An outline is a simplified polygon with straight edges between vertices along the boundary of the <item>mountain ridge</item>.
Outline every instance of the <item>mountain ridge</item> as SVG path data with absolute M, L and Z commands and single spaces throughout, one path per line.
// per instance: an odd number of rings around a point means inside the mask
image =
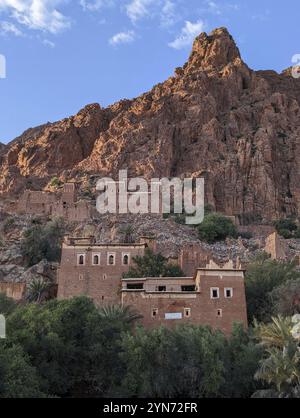
M 280 74 L 273 71 L 253 71 L 243 61 L 238 48 L 226 28 L 219 28 L 209 34 L 203 33 L 196 38 L 188 61 L 181 67 L 176 68 L 173 76 L 134 99 L 125 99 L 103 109 L 99 104 L 87 105 L 75 115 L 57 122 L 45 124 L 27 131 L 0 150 L 0 194 L 5 195 L 17 195 L 26 187 L 44 188 L 54 175 L 65 181 L 72 179 L 79 180 L 88 175 L 106 175 L 117 176 L 118 170 L 126 167 L 131 175 L 139 175 L 147 178 L 168 176 L 204 176 L 206 180 L 206 201 L 217 210 L 230 215 L 237 214 L 250 219 L 263 218 L 268 220 L 284 216 L 300 214 L 300 165 L 297 160 L 300 143 L 300 81 L 292 78 L 289 69 Z

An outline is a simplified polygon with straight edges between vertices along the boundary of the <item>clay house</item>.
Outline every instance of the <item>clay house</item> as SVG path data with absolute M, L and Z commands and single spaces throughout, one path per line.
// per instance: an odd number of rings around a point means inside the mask
M 26 190 L 21 197 L 16 206 L 17 213 L 21 213 L 35 215 L 40 215 L 62 217 L 70 221 L 76 221 L 80 222 L 92 218 L 92 209 L 88 201 L 78 200 L 77 188 L 75 183 L 65 183 L 61 193 L 56 193 L 40 191 L 34 191 Z
M 131 244 L 97 244 L 93 237 L 87 238 L 74 238 L 66 237 L 62 250 L 62 257 L 58 275 L 58 299 L 67 299 L 76 296 L 85 295 L 91 297 L 97 305 L 108 304 L 124 304 L 134 306 L 143 316 L 141 323 L 146 327 L 153 327 L 162 325 L 171 326 L 182 323 L 209 325 L 230 335 L 234 322 L 241 323 L 247 328 L 247 316 L 244 283 L 244 271 L 234 268 L 232 261 L 222 268 L 212 262 L 204 267 L 195 269 L 192 275 L 180 278 L 170 278 L 157 277 L 133 279 L 122 279 L 123 273 L 127 273 L 136 255 L 143 256 L 147 247 L 156 250 L 156 241 L 152 238 L 142 237 L 139 243 Z M 198 256 L 191 258 L 194 266 L 197 262 Z M 187 263 L 188 268 L 193 267 Z
M 153 240 L 145 238 L 141 238 L 140 243 L 130 244 L 96 244 L 93 238 L 72 238 L 66 237 L 62 247 L 62 255 L 60 267 L 58 273 L 58 298 L 63 299 L 82 295 L 86 295 L 92 298 L 97 304 L 109 304 L 120 303 L 121 281 L 122 275 L 128 271 L 133 262 L 133 258 L 137 256 L 143 256 L 147 247 L 151 247 L 155 244 Z
M 122 304 L 134 306 L 143 316 L 141 323 L 147 328 L 162 326 L 175 326 L 179 324 L 209 325 L 214 329 L 218 329 L 230 336 L 234 323 L 240 323 L 247 327 L 247 314 L 244 281 L 244 271 L 234 269 L 230 263 L 222 268 L 211 262 L 206 268 L 199 268 L 193 277 L 173 278 L 158 278 L 122 279 Z

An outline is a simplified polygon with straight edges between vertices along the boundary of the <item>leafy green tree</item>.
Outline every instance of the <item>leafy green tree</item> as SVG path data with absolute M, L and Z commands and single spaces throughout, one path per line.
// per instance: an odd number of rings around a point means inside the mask
M 133 278 L 156 277 L 183 277 L 184 275 L 181 269 L 177 266 L 172 265 L 167 263 L 167 259 L 160 254 L 156 254 L 152 251 L 150 249 L 146 249 L 144 256 L 138 256 L 133 258 L 135 265 L 129 269 L 129 271 L 123 276 L 126 278 Z
M 231 398 L 250 398 L 254 392 L 260 389 L 263 386 L 255 380 L 254 376 L 257 370 L 259 362 L 262 358 L 263 353 L 263 349 L 257 345 L 249 333 L 244 330 L 242 326 L 236 325 L 231 336 L 224 345 L 224 355 L 223 359 L 224 363 L 224 382 L 221 388 L 220 393 L 222 397 Z
M 292 316 L 300 313 L 300 278 L 293 280 L 291 280 L 276 288 L 270 293 L 269 298 L 272 304 L 273 308 L 273 314 L 275 315 Z
M 292 238 L 296 232 L 297 230 L 297 225 L 293 219 L 287 218 L 286 219 L 282 219 L 273 223 L 277 231 L 283 238 L 288 239 Z
M 13 312 L 17 305 L 15 301 L 11 298 L 7 297 L 5 294 L 1 293 L 0 294 L 0 314 L 7 316 Z
M 65 229 L 64 223 L 62 219 L 58 218 L 49 222 L 45 225 L 39 224 L 35 224 L 25 231 L 21 244 L 21 251 L 28 267 L 35 265 L 44 259 L 51 261 L 59 261 L 61 250 L 61 241 L 62 241 Z
M 227 237 L 231 237 L 236 238 L 238 235 L 237 229 L 230 219 L 220 214 L 216 213 L 210 213 L 206 215 L 202 223 L 198 226 L 199 238 L 200 240 L 205 241 L 209 243 L 212 243 L 225 240 Z
M 29 359 L 20 346 L 16 345 L 11 346 L 6 342 L 0 340 L 0 398 L 30 398 L 45 397 L 41 390 L 38 375 L 35 368 L 30 363 Z
M 215 333 L 206 327 L 182 326 L 172 330 L 163 327 L 147 331 L 139 327 L 134 334 L 125 334 L 122 341 L 122 351 L 119 356 L 126 366 L 126 376 L 122 382 L 123 396 L 146 397 L 164 397 L 168 398 L 189 397 L 194 398 L 216 396 L 223 381 L 223 364 L 220 358 L 220 353 L 225 342 L 225 337 L 220 333 Z
M 108 396 L 114 393 L 114 388 L 120 386 L 120 379 L 122 379 L 124 367 L 121 362 L 117 361 L 120 350 L 120 342 L 122 333 L 130 330 L 132 324 L 101 316 L 98 310 L 90 299 L 83 297 L 62 301 L 52 300 L 41 305 L 35 304 L 28 304 L 17 308 L 7 319 L 7 333 L 12 344 L 21 345 L 37 371 L 41 384 L 42 391 L 51 396 L 77 397 L 88 396 Z
M 267 258 L 267 255 L 260 255 L 250 264 L 246 273 L 245 280 L 247 305 L 249 321 L 252 322 L 255 318 L 259 321 L 269 321 L 273 312 L 273 307 L 269 295 L 274 289 L 289 281 L 300 277 L 300 273 L 295 268 L 295 263 L 291 262 L 280 262 Z

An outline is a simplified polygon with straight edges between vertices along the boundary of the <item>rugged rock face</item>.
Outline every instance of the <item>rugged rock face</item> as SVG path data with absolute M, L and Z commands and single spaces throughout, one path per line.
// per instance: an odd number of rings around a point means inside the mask
M 204 176 L 206 180 L 206 201 L 220 211 L 230 214 L 239 214 L 250 220 L 259 217 L 267 219 L 293 214 L 300 214 L 300 163 L 298 159 L 300 143 L 300 80 L 293 79 L 289 70 L 281 74 L 270 71 L 251 71 L 242 60 L 239 51 L 227 30 L 221 27 L 208 35 L 204 33 L 196 38 L 188 62 L 181 68 L 176 68 L 174 76 L 136 99 L 122 101 L 103 110 L 99 105 L 90 105 L 71 118 L 29 130 L 6 147 L 0 150 L 0 193 L 15 193 L 26 187 L 37 188 L 45 186 L 52 176 L 58 175 L 65 179 L 77 178 L 85 174 L 116 175 L 119 169 L 128 167 L 130 175 L 156 176 Z

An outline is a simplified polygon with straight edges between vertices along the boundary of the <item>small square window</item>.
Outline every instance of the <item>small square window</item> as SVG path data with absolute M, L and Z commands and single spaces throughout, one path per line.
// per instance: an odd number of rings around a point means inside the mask
M 78 254 L 77 257 L 77 265 L 83 266 L 84 264 L 85 266 L 85 254 Z
M 217 317 L 221 318 L 223 316 L 223 312 L 222 309 L 218 309 L 217 312 Z
M 184 317 L 189 318 L 191 317 L 191 309 L 189 308 L 185 308 L 184 311 Z
M 211 288 L 211 299 L 219 299 L 219 288 Z
M 227 298 L 228 299 L 233 297 L 233 289 L 231 288 L 225 288 L 224 290 L 224 294 L 225 298 Z
M 152 318 L 156 318 L 158 315 L 158 309 L 156 308 L 154 309 L 152 309 Z
M 114 266 L 115 264 L 115 253 L 108 253 L 107 258 L 107 265 L 109 265 Z
M 166 286 L 158 286 L 157 291 L 160 292 L 166 292 Z

